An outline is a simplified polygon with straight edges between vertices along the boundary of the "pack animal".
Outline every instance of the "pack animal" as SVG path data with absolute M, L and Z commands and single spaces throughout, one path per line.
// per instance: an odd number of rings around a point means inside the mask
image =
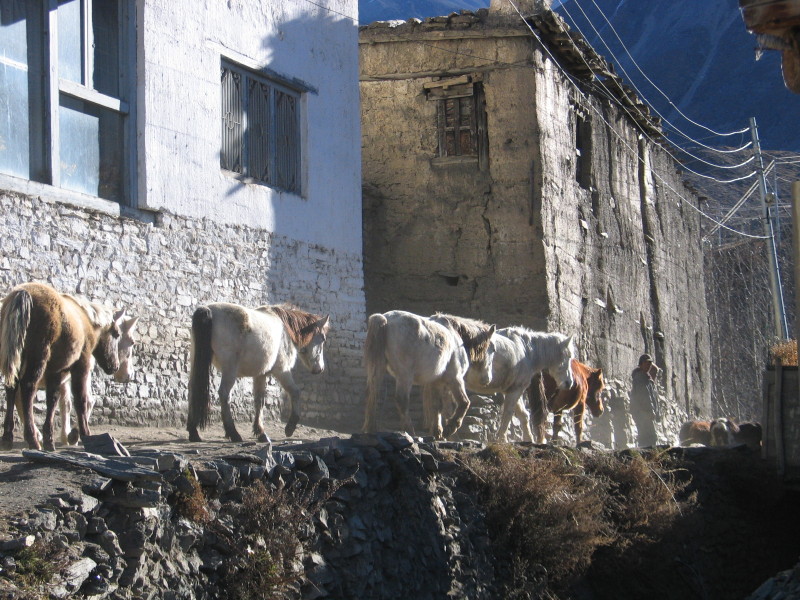
M 494 348 L 491 375 L 488 381 L 478 372 L 471 369 L 466 374 L 466 386 L 469 391 L 482 394 L 503 394 L 503 405 L 500 425 L 494 437 L 498 441 L 505 442 L 511 418 L 516 413 L 521 423 L 524 441 L 533 441 L 533 436 L 530 426 L 530 415 L 521 398 L 536 373 L 546 368 L 556 375 L 558 386 L 567 389 L 574 384 L 570 363 L 576 352 L 573 339 L 560 333 L 539 332 L 518 326 L 496 330 L 492 338 Z M 447 406 L 448 398 L 432 396 L 433 407 L 426 409 L 426 415 L 440 412 Z
M 218 391 L 225 434 L 231 441 L 240 442 L 242 438 L 235 426 L 229 403 L 230 393 L 238 377 L 251 377 L 253 382 L 253 396 L 255 411 L 252 431 L 259 441 L 268 442 L 261 416 L 266 396 L 268 377 L 273 376 L 289 395 L 291 413 L 285 428 L 286 437 L 291 436 L 299 423 L 301 408 L 300 391 L 291 374 L 298 358 L 312 374 L 324 372 L 324 347 L 329 327 L 329 316 L 322 317 L 286 304 L 263 306 L 253 309 L 230 303 L 213 303 L 197 308 L 192 319 L 189 391 L 189 410 L 187 426 L 190 441 L 201 441 L 198 430 L 208 425 L 211 402 L 210 385 L 211 365 L 221 372 L 221 379 Z
M 382 314 L 378 313 L 369 316 L 365 352 L 365 363 L 367 374 L 367 395 L 363 431 L 374 432 L 377 427 L 375 413 L 378 394 L 387 370 L 395 379 L 395 401 L 402 424 L 407 432 L 415 434 L 408 408 L 412 385 L 423 385 L 423 401 L 428 404 L 427 396 L 448 393 L 454 398 L 456 407 L 452 416 L 442 428 L 440 420 L 429 420 L 433 437 L 449 437 L 459 428 L 470 404 L 465 387 L 464 378 L 471 364 L 475 364 L 475 377 L 484 382 L 489 382 L 492 366 L 491 340 L 495 327 L 482 324 L 476 327 L 462 327 L 460 331 L 455 323 L 456 317 L 442 315 L 436 320 L 396 309 Z
M 739 444 L 745 444 L 751 449 L 756 450 L 760 449 L 762 441 L 762 426 L 756 422 L 749 422 L 737 423 L 735 420 L 727 418 L 720 418 L 710 422 L 710 436 L 711 440 L 710 445 L 715 446 L 731 446 Z
M 571 365 L 574 382 L 569 389 L 560 389 L 557 382 L 547 371 L 543 371 L 538 381 L 532 385 L 539 385 L 539 390 L 528 389 L 532 410 L 533 426 L 537 439 L 537 443 L 545 443 L 545 433 L 546 415 L 548 411 L 554 414 L 552 439 L 557 439 L 561 429 L 563 412 L 572 411 L 576 443 L 580 443 L 582 439 L 586 407 L 596 419 L 604 413 L 604 407 L 601 393 L 605 386 L 601 368 L 594 369 L 578 361 L 573 359 Z M 533 400 L 538 397 L 538 401 Z
M 711 422 L 702 420 L 694 420 L 683 423 L 679 433 L 679 445 L 700 444 L 708 446 L 712 445 L 711 434 Z
M 125 310 L 114 312 L 107 307 L 78 297 L 59 293 L 49 285 L 38 283 L 27 283 L 16 287 L 3 300 L 0 312 L 0 372 L 5 377 L 7 407 L 1 446 L 5 449 L 12 448 L 14 427 L 13 410 L 16 404 L 23 426 L 24 436 L 29 448 L 53 450 L 53 418 L 56 402 L 67 397 L 68 387 L 76 409 L 78 430 L 81 437 L 90 435 L 88 420 L 92 402 L 90 390 L 91 371 L 95 363 L 119 382 L 126 382 L 132 374 L 133 329 L 138 318 L 124 319 Z M 46 415 L 42 433 L 36 427 L 33 415 L 34 396 L 42 384 L 46 391 Z M 74 434 L 70 442 L 78 441 Z

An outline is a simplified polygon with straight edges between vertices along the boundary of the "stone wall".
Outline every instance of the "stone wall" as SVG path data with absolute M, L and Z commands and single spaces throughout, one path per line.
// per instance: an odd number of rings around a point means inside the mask
M 152 426 L 185 423 L 191 315 L 197 306 L 214 301 L 229 301 L 253 307 L 268 303 L 290 302 L 308 311 L 331 315 L 331 327 L 326 349 L 326 372 L 312 377 L 299 362 L 295 372 L 304 404 L 300 423 L 349 428 L 360 421 L 364 383 L 361 355 L 365 326 L 361 256 L 296 241 L 259 229 L 185 218 L 165 213 L 116 216 L 43 197 L 0 191 L 0 203 L 4 212 L 0 265 L 0 287 L 5 290 L 25 281 L 46 281 L 63 291 L 127 309 L 130 315 L 139 315 L 135 378 L 128 384 L 117 384 L 98 371 L 92 379 L 97 402 L 92 423 L 112 422 Z M 234 406 L 238 419 L 251 419 L 251 379 L 241 379 L 234 389 Z M 272 416 L 276 418 L 282 404 L 280 387 L 273 380 L 268 401 Z

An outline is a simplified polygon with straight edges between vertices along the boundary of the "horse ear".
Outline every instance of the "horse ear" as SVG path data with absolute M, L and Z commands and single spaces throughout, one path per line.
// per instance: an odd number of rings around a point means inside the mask
M 326 315 L 325 317 L 321 319 L 316 323 L 316 327 L 323 329 L 327 328 L 329 324 L 329 315 Z
M 490 337 L 495 333 L 496 329 L 496 325 L 492 324 L 488 331 L 488 337 Z
M 113 316 L 113 321 L 119 326 L 120 323 L 125 314 L 125 310 L 123 307 L 123 309 L 116 311 Z
M 121 330 L 126 333 L 132 332 L 134 328 L 140 317 L 136 316 L 123 322 L 121 325 Z

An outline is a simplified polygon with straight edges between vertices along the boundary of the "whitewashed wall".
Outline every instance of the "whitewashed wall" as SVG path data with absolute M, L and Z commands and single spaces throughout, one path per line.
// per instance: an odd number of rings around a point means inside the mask
M 140 207 L 233 223 L 243 223 L 281 233 L 291 238 L 359 254 L 361 250 L 361 193 L 357 26 L 341 14 L 358 16 L 355 0 L 322 0 L 328 11 L 306 2 L 234 0 L 227 2 L 208 0 L 190 3 L 159 0 L 146 0 L 140 10 L 139 53 L 141 90 L 139 96 L 140 156 L 147 157 L 139 172 Z M 288 79 L 295 79 L 316 90 L 304 94 L 304 131 L 302 157 L 304 166 L 303 198 L 263 186 L 241 183 L 220 170 L 221 101 L 220 96 L 220 63 L 223 56 L 250 68 L 266 67 Z
M 115 384 L 99 373 L 93 380 L 98 403 L 93 421 L 152 425 L 185 423 L 190 322 L 193 309 L 206 302 L 228 301 L 250 306 L 288 301 L 313 312 L 332 315 L 325 374 L 312 377 L 298 364 L 297 377 L 305 403 L 300 423 L 355 429 L 363 411 L 363 372 L 361 358 L 365 326 L 361 232 L 360 134 L 358 101 L 356 24 L 340 14 L 357 16 L 356 0 L 321 0 L 331 11 L 306 3 L 272 0 L 175 2 L 171 0 L 137 1 L 137 198 L 133 209 L 16 178 L 0 176 L 0 202 L 4 217 L 0 223 L 0 287 L 4 291 L 27 280 L 46 281 L 66 292 L 83 294 L 141 316 L 136 379 L 127 385 Z M 314 89 L 303 97 L 303 162 L 305 166 L 302 197 L 234 179 L 220 170 L 221 122 L 220 63 L 222 56 L 248 67 L 265 68 Z M 238 419 L 251 417 L 250 380 L 242 380 L 233 394 Z M 282 404 L 280 387 L 270 386 L 270 404 L 275 418 Z

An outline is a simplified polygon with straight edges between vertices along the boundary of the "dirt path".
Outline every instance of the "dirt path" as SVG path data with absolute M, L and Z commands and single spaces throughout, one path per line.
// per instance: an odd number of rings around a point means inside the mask
M 80 492 L 82 486 L 99 475 L 87 469 L 51 466 L 32 462 L 22 456 L 22 450 L 27 447 L 23 440 L 18 436 L 11 451 L 0 451 L 0 518 L 19 515 L 36 506 L 45 503 L 52 494 Z M 225 440 L 221 424 L 214 424 L 201 432 L 204 442 L 189 442 L 187 432 L 179 428 L 153 428 L 110 425 L 97 425 L 92 430 L 92 434 L 107 433 L 116 439 L 132 453 L 137 449 L 150 448 L 206 458 L 233 453 L 238 449 L 258 445 L 254 438 L 235 444 Z M 265 429 L 276 447 L 287 443 L 311 440 L 334 436 L 349 437 L 348 433 L 313 428 L 300 425 L 292 438 L 286 438 L 283 432 L 284 423 L 265 423 Z M 240 433 L 249 432 L 250 423 L 236 423 Z M 73 448 L 57 444 L 57 450 Z M 75 450 L 82 450 L 81 446 L 75 446 Z

